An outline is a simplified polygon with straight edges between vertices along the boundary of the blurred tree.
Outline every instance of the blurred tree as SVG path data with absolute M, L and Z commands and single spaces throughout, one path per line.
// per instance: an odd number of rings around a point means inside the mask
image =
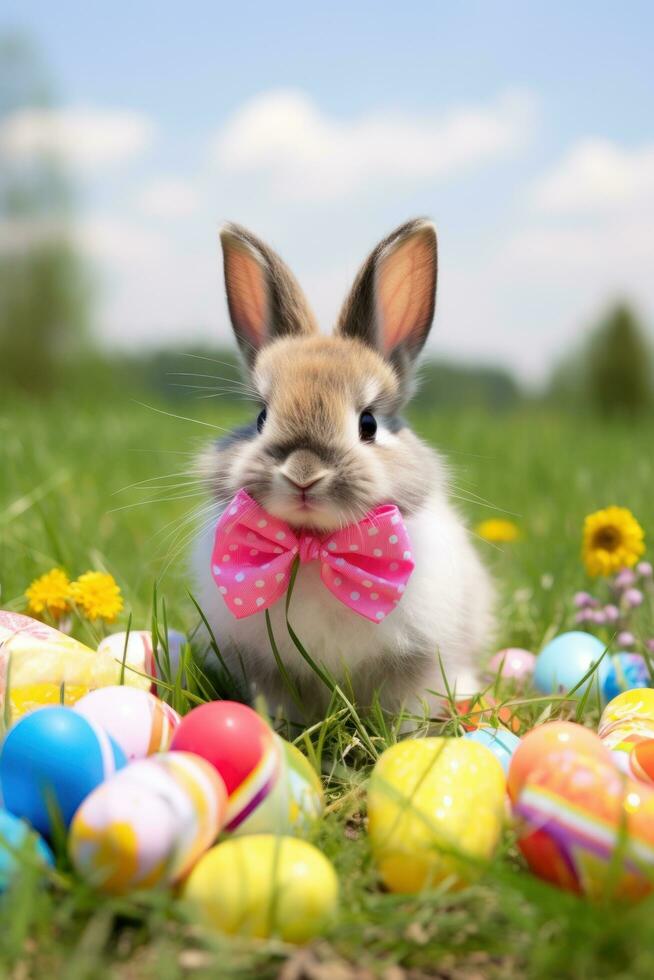
M 12 384 L 34 392 L 45 392 L 55 384 L 58 371 L 65 360 L 82 345 L 87 329 L 89 289 L 80 261 L 71 242 L 69 228 L 71 204 L 70 186 L 59 160 L 44 152 L 25 156 L 12 153 L 7 137 L 8 127 L 20 111 L 46 110 L 50 105 L 49 86 L 39 58 L 29 43 L 19 36 L 0 37 L 0 376 L 3 390 Z
M 652 370 L 649 347 L 633 310 L 623 302 L 614 307 L 592 335 L 588 347 L 587 361 L 588 393 L 592 405 L 604 415 L 627 414 L 633 415 L 641 413 L 650 406 L 652 397 Z
M 447 408 L 461 409 L 475 407 L 498 411 L 514 407 L 524 397 L 516 381 L 509 371 L 499 367 L 450 364 L 430 359 L 422 363 L 419 370 L 419 386 L 413 401 L 413 406 L 420 410 Z
M 634 312 L 627 303 L 621 302 L 611 308 L 582 345 L 569 352 L 553 371 L 548 387 L 547 398 L 558 406 L 577 410 L 587 408 L 605 415 L 634 415 L 645 411 L 653 402 L 653 377 L 651 352 L 644 332 Z

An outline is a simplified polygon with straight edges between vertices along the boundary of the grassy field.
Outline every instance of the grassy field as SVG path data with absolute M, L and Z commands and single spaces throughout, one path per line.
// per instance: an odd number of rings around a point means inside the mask
M 654 974 L 654 900 L 629 908 L 610 904 L 595 906 L 544 885 L 523 868 L 508 830 L 503 850 L 476 885 L 453 895 L 432 891 L 406 899 L 379 890 L 362 823 L 365 778 L 375 756 L 393 736 L 370 725 L 371 748 L 362 745 L 351 719 L 340 718 L 329 726 L 321 760 L 329 770 L 329 812 L 314 839 L 335 863 L 342 885 L 342 913 L 328 936 L 303 951 L 273 941 L 255 944 L 205 937 L 189 919 L 187 911 L 166 894 L 145 895 L 133 900 L 100 900 L 73 880 L 63 862 L 53 890 L 38 889 L 27 873 L 1 904 L 0 976 L 119 977 L 283 977 L 289 980 L 380 976 L 390 980 L 428 976 L 466 980 L 490 977 L 571 978 L 651 978 Z M 76 575 L 90 568 L 107 568 L 120 583 L 135 628 L 149 626 L 154 582 L 166 606 L 170 625 L 192 631 L 197 615 L 186 590 L 192 586 L 186 565 L 189 518 L 205 499 L 186 475 L 197 448 L 239 419 L 241 411 L 196 401 L 179 408 L 145 406 L 118 396 L 115 405 L 0 403 L 0 607 L 23 609 L 23 591 L 32 578 L 60 564 Z M 614 502 L 631 508 L 652 538 L 654 534 L 654 427 L 651 423 L 600 425 L 595 421 L 525 409 L 510 415 L 465 414 L 416 417 L 417 430 L 447 454 L 453 467 L 453 491 L 472 523 L 493 516 L 508 516 L 522 528 L 521 541 L 499 547 L 479 543 L 501 586 L 499 645 L 522 645 L 538 650 L 544 639 L 571 623 L 571 593 L 587 584 L 579 558 L 581 526 L 586 513 Z M 526 731 L 544 708 L 542 702 L 517 709 Z M 161 414 L 172 410 L 197 422 Z M 92 643 L 98 638 L 82 631 L 80 638 Z M 590 725 L 597 716 L 588 708 Z

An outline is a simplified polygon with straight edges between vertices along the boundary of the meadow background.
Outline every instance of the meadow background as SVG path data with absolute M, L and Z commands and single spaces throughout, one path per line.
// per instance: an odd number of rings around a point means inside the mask
M 651 59 L 645 45 L 652 12 L 639 2 L 620 12 L 595 4 L 534 14 L 505 2 L 493 16 L 473 2 L 452 13 L 417 4 L 408 23 L 397 24 L 386 8 L 336 9 L 330 20 L 289 3 L 286 29 L 255 5 L 237 13 L 193 3 L 182 26 L 172 6 L 87 10 L 69 1 L 52 11 L 37 3 L 7 4 L 0 17 L 0 606 L 20 611 L 29 581 L 56 565 L 76 575 L 90 568 L 107 569 L 119 582 L 134 628 L 150 625 L 154 584 L 171 625 L 191 633 L 197 620 L 186 556 L 195 514 L 207 500 L 190 475 L 193 457 L 205 444 L 257 410 L 229 391 L 237 372 L 222 293 L 215 228 L 225 218 L 245 221 L 277 245 L 307 286 L 326 325 L 366 249 L 409 213 L 432 214 L 440 231 L 442 303 L 423 363 L 421 388 L 408 414 L 420 434 L 445 453 L 452 466 L 452 492 L 473 526 L 490 517 L 508 517 L 521 531 L 511 544 L 478 543 L 500 587 L 498 645 L 536 649 L 573 620 L 572 593 L 588 585 L 579 556 L 584 515 L 612 503 L 630 508 L 646 530 L 649 560 L 654 529 L 654 396 L 652 361 L 654 211 Z M 311 737 L 323 753 L 331 811 L 316 840 L 335 862 L 344 888 L 343 915 L 331 934 L 307 950 L 205 939 L 175 904 L 160 897 L 101 903 L 61 872 L 54 893 L 36 889 L 28 874 L 2 911 L 1 976 L 282 976 L 289 980 L 333 978 L 650 977 L 654 974 L 653 905 L 597 908 L 545 886 L 522 869 L 509 834 L 501 856 L 477 885 L 453 896 L 434 892 L 408 900 L 379 892 L 362 827 L 362 787 L 374 756 L 364 748 L 353 719 L 340 715 Z M 525 731 L 547 706 L 540 702 L 515 706 Z M 393 730 L 369 726 L 376 752 L 394 738 Z M 208 119 L 213 118 L 212 163 L 200 159 Z M 99 638 L 87 624 L 78 635 L 92 645 Z

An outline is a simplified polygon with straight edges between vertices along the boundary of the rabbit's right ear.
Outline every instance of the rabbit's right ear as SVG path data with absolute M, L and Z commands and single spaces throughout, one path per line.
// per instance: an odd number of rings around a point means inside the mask
M 376 349 L 392 363 L 403 380 L 410 374 L 413 363 L 425 342 L 434 316 L 437 269 L 437 241 L 434 226 L 427 220 L 415 219 L 399 227 L 376 247 L 363 265 L 341 312 L 337 326 L 337 333 L 357 339 Z
M 220 234 L 223 252 L 225 285 L 231 322 L 238 342 L 247 364 L 251 367 L 260 348 L 269 341 L 281 336 L 317 333 L 315 319 L 300 288 L 292 274 L 276 253 L 245 229 L 235 224 L 229 223 L 222 227 Z

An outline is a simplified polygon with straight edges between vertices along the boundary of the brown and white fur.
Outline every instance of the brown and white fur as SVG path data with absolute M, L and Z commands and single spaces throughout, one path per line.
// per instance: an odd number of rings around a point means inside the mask
M 437 244 L 433 225 L 416 219 L 399 228 L 377 246 L 363 266 L 344 305 L 333 336 L 321 337 L 303 294 L 282 260 L 251 234 L 238 226 L 228 224 L 221 233 L 228 304 L 234 331 L 265 414 L 265 421 L 237 432 L 208 450 L 199 465 L 220 510 L 242 487 L 266 509 L 292 526 L 326 531 L 357 521 L 379 503 L 392 502 L 399 507 L 411 538 L 415 568 L 401 601 L 384 623 L 372 624 L 339 602 L 321 583 L 318 563 L 300 565 L 290 606 L 290 622 L 312 657 L 338 679 L 349 678 L 360 704 L 369 704 L 376 690 L 386 708 L 420 711 L 423 704 L 435 705 L 434 691 L 443 691 L 439 652 L 449 683 L 461 695 L 478 690 L 476 669 L 482 649 L 492 634 L 492 586 L 461 518 L 448 500 L 447 471 L 441 456 L 420 440 L 398 414 L 410 395 L 413 364 L 426 339 L 433 319 L 437 268 Z M 227 609 L 210 575 L 213 526 L 195 541 L 194 560 L 200 602 L 223 653 L 238 674 L 243 662 L 252 694 L 264 694 L 271 711 L 290 708 L 271 648 L 263 612 L 237 621 Z M 301 689 L 309 717 L 320 716 L 329 694 L 297 650 L 287 631 L 283 600 L 270 609 L 273 631 L 284 664 Z M 378 423 L 374 440 L 361 441 L 360 413 L 371 412 Z

